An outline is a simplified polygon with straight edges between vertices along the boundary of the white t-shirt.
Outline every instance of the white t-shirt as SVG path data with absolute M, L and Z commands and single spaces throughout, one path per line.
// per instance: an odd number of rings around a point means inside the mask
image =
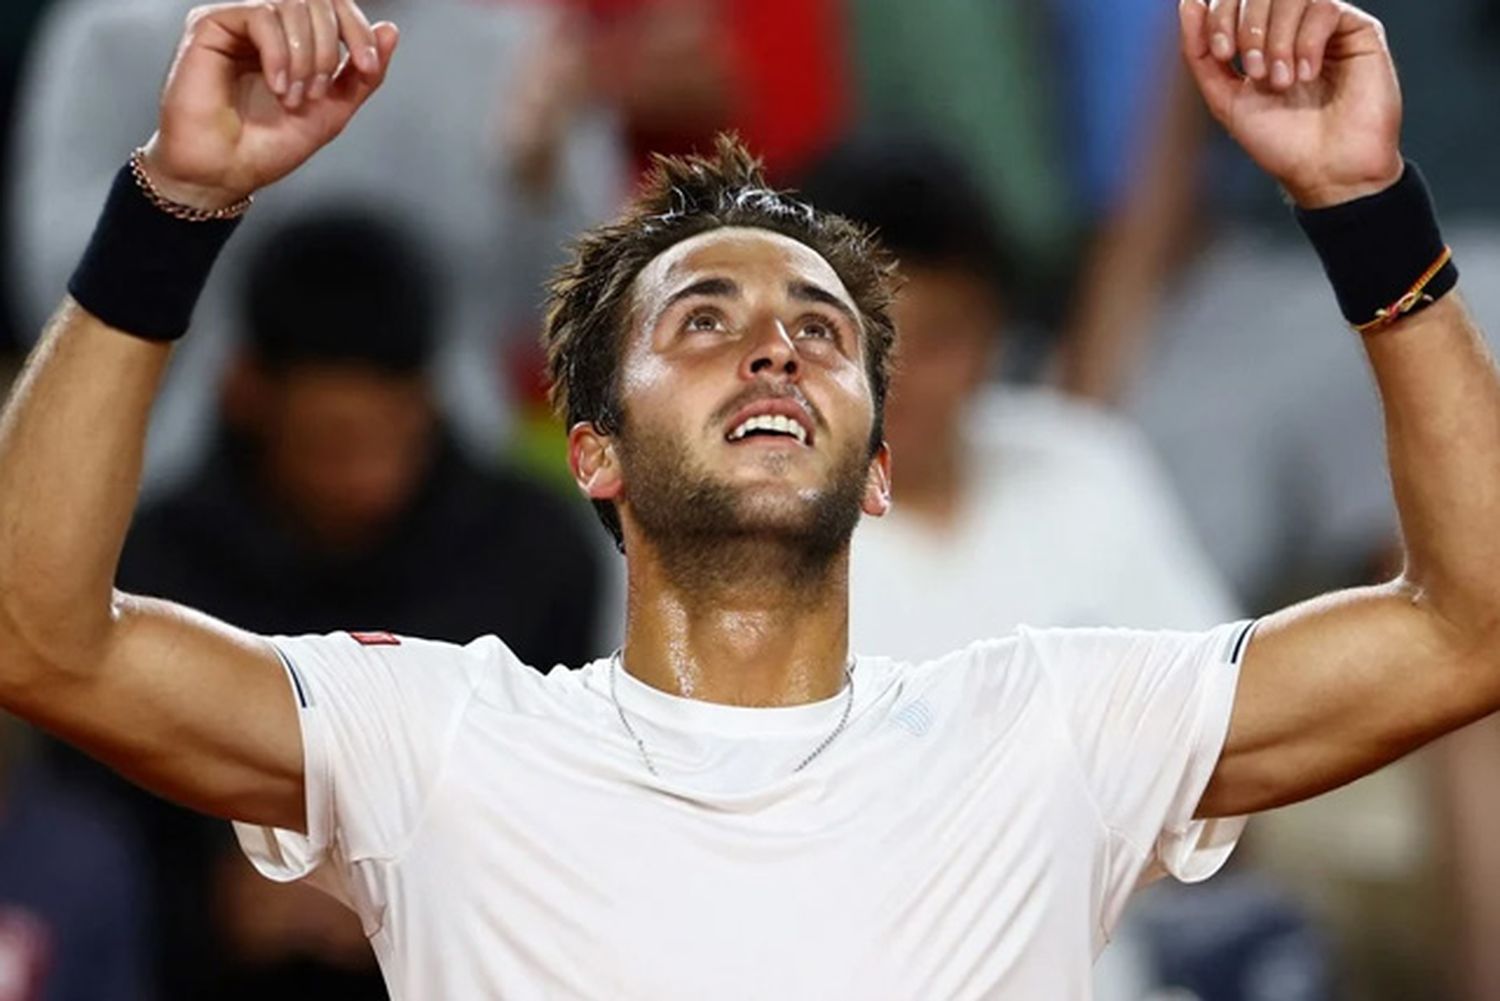
M 462 647 L 417 640 L 370 646 L 348 635 L 277 640 L 297 697 L 304 741 L 309 835 L 239 826 L 240 842 L 262 873 L 278 881 L 310 877 L 358 911 L 396 1001 L 553 998 L 664 1001 L 716 998 L 1071 1001 L 1090 997 L 1090 968 L 1133 887 L 1161 870 L 1191 881 L 1208 877 L 1229 856 L 1243 822 L 1192 820 L 1225 740 L 1248 623 L 1199 634 L 1028 630 L 918 665 L 858 657 L 849 726 L 803 773 L 792 768 L 838 724 L 846 696 L 792 709 L 751 709 L 693 702 L 657 692 L 619 671 L 618 698 L 662 775 L 650 775 L 610 696 L 610 661 L 538 675 L 492 637 Z

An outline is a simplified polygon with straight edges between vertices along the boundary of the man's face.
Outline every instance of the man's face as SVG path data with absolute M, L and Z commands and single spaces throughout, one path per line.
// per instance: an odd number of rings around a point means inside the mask
M 602 444 L 586 428 L 574 430 L 575 468 L 594 498 L 618 500 L 623 520 L 660 544 L 707 536 L 796 538 L 817 549 L 835 550 L 847 541 L 861 510 L 878 516 L 886 509 L 887 460 L 883 448 L 872 460 L 870 444 L 874 413 L 865 360 L 864 338 L 851 297 L 832 268 L 815 251 L 789 238 L 753 228 L 720 229 L 678 244 L 651 263 L 638 278 L 633 296 L 633 323 L 622 352 L 621 393 L 625 417 L 621 434 Z M 612 452 L 603 476 L 589 477 L 590 463 L 579 463 L 581 442 Z
M 265 376 L 258 432 L 262 447 L 262 471 L 272 491 L 309 533 L 332 548 L 344 549 L 362 546 L 387 529 L 413 499 L 427 470 L 431 454 L 434 419 L 421 376 L 393 376 L 356 366 L 329 365 L 299 365 L 283 373 Z

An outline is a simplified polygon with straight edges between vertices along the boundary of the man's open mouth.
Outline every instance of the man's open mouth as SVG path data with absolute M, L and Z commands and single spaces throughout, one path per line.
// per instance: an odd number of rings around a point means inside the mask
M 779 414 L 762 414 L 747 418 L 734 427 L 726 436 L 726 441 L 733 443 L 753 437 L 783 436 L 795 439 L 798 443 L 806 445 L 810 438 L 810 431 L 798 419 Z

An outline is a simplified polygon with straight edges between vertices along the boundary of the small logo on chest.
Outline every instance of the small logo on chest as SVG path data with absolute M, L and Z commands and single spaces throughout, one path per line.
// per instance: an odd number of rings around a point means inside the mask
M 904 729 L 915 737 L 922 737 L 928 734 L 934 725 L 935 717 L 930 705 L 924 700 L 920 699 L 903 707 L 892 716 L 891 723 Z

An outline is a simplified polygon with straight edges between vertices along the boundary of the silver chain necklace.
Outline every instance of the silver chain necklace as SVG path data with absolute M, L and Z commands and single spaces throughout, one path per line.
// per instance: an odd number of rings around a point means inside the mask
M 792 770 L 793 774 L 800 773 L 826 750 L 845 730 L 850 718 L 854 701 L 853 657 L 843 669 L 847 696 L 842 714 L 835 728 Z M 611 659 L 610 672 L 610 695 L 623 727 L 633 740 L 648 771 L 655 777 L 659 778 L 660 774 L 642 739 L 631 723 L 617 695 L 617 677 L 622 665 L 622 653 L 617 650 Z

